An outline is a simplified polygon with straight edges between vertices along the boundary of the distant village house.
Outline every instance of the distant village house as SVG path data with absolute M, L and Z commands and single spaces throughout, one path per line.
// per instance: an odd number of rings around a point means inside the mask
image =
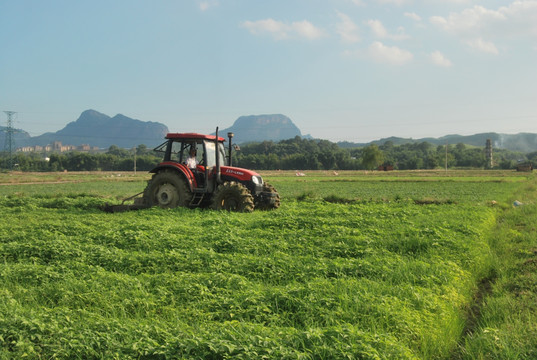
M 394 169 L 393 165 L 382 165 L 378 166 L 378 171 L 393 171 Z
M 99 151 L 99 147 L 92 147 L 87 144 L 83 144 L 78 146 L 72 145 L 64 145 L 59 141 L 54 141 L 53 143 L 45 146 L 41 146 L 37 145 L 33 146 L 28 146 L 17 148 L 17 152 L 18 151 L 26 153 L 35 152 L 61 152 L 78 151 L 82 152 Z
M 521 164 L 517 165 L 516 170 L 520 172 L 532 172 L 533 170 L 533 165 L 530 163 L 523 163 L 525 164 Z

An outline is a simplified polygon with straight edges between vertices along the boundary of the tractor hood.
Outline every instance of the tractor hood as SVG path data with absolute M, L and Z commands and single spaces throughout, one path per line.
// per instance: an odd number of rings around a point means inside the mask
M 236 179 L 239 181 L 255 181 L 253 182 L 259 181 L 260 184 L 262 184 L 262 178 L 259 174 L 254 171 L 237 167 L 221 166 L 221 175 L 224 177 L 231 177 Z

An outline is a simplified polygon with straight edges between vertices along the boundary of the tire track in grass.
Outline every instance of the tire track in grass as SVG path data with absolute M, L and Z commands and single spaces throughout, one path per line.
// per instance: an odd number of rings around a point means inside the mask
M 479 327 L 479 321 L 481 317 L 484 303 L 486 298 L 491 295 L 494 282 L 496 281 L 497 275 L 493 270 L 490 275 L 480 280 L 472 303 L 468 308 L 466 312 L 466 323 L 461 340 L 459 343 L 458 350 L 452 357 L 453 360 L 463 359 L 462 352 L 461 350 L 464 348 L 464 343 L 468 337 L 472 337 Z
M 469 309 L 466 327 L 456 352 L 450 358 L 454 360 L 473 359 L 524 359 L 537 358 L 537 307 L 534 302 L 537 297 L 537 277 L 535 273 L 537 269 L 537 243 L 536 230 L 537 216 L 535 179 L 515 195 L 519 198 L 524 198 L 523 205 L 510 207 L 499 214 L 496 228 L 490 240 L 492 250 L 495 252 L 496 262 L 489 276 L 481 280 L 472 305 Z

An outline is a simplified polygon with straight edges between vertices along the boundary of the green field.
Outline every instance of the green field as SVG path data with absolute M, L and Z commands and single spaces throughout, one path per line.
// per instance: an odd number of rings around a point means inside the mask
M 262 174 L 280 191 L 282 206 L 274 211 L 245 214 L 202 210 L 152 208 L 133 212 L 108 214 L 100 211 L 99 207 L 143 190 L 148 174 L 110 173 L 0 174 L 0 202 L 0 359 L 89 359 L 224 359 L 228 358 L 251 359 L 429 359 L 486 358 L 507 353 L 508 358 L 529 358 L 537 343 L 521 344 L 520 336 L 499 345 L 506 313 L 499 294 L 495 303 L 495 283 L 508 287 L 517 272 L 509 273 L 501 254 L 512 253 L 511 236 L 531 233 L 517 244 L 527 262 L 537 247 L 531 235 L 532 225 L 520 216 L 535 218 L 535 176 L 510 172 L 437 172 L 340 172 L 312 172 L 301 178 L 281 171 Z M 537 339 L 537 330 L 524 335 L 530 341 Z M 511 203 L 516 199 L 525 205 L 515 209 Z M 525 320 L 536 319 L 531 308 Z

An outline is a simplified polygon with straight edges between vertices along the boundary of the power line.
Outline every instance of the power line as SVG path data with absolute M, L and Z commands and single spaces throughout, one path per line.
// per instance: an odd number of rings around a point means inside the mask
M 13 127 L 13 118 L 16 112 L 12 111 L 4 111 L 7 115 L 8 119 L 7 120 L 7 127 L 5 130 L 6 135 L 5 140 L 4 146 L 5 150 L 9 155 L 8 164 L 9 169 L 12 170 L 13 168 L 13 153 L 15 149 L 15 145 L 14 136 L 15 131 Z

